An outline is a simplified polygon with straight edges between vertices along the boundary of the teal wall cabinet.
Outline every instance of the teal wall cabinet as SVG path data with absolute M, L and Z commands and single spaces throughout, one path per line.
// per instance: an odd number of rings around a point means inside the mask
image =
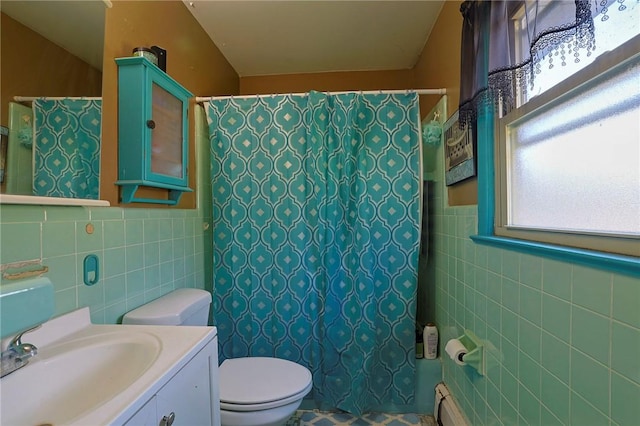
M 174 205 L 178 203 L 182 193 L 193 191 L 188 186 L 188 110 L 189 100 L 193 95 L 163 71 L 143 57 L 115 58 L 118 68 L 119 77 L 118 100 L 118 120 L 119 124 L 118 139 L 118 180 L 116 184 L 121 186 L 121 203 L 137 202 Z M 140 186 L 168 189 L 168 199 L 139 198 L 135 195 Z

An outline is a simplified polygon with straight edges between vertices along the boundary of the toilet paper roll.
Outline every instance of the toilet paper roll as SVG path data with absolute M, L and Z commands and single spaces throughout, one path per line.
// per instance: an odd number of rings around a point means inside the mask
M 453 360 L 459 365 L 465 365 L 465 362 L 463 360 L 463 356 L 466 355 L 467 351 L 466 347 L 457 339 L 452 339 L 447 342 L 445 347 L 445 351 L 450 357 Z

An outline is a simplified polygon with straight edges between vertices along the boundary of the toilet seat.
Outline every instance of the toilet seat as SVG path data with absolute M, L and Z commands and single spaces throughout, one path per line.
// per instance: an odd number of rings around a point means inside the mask
M 222 410 L 235 411 L 257 411 L 282 406 L 300 400 L 310 391 L 312 384 L 312 376 L 308 369 L 291 361 L 276 358 L 260 357 L 226 359 L 219 367 L 220 395 L 220 405 Z

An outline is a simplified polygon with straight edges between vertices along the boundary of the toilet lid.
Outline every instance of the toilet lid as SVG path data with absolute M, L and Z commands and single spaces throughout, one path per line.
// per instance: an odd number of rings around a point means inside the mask
M 220 401 L 235 404 L 259 404 L 284 399 L 299 393 L 310 385 L 312 377 L 309 369 L 290 361 L 276 358 L 258 357 L 247 357 L 224 360 L 219 369 Z

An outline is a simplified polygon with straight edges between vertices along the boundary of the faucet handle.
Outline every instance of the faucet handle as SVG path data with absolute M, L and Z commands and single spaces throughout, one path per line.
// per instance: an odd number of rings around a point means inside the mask
M 42 325 L 38 325 L 38 326 L 25 330 L 12 339 L 6 350 L 0 353 L 0 377 L 3 377 L 17 370 L 26 365 L 29 361 L 29 359 L 37 354 L 37 349 L 35 345 L 28 343 L 22 343 L 21 341 L 23 334 L 36 329 Z
M 17 346 L 20 357 L 20 358 L 24 359 L 32 357 L 36 355 L 38 350 L 36 346 L 32 344 L 28 343 L 23 343 L 25 344 L 19 344 L 19 346 Z
M 33 331 L 43 326 L 40 324 L 36 326 L 28 329 L 21 332 L 12 339 L 9 344 L 8 347 L 9 350 L 13 349 L 20 353 L 29 353 L 33 352 L 34 356 L 36 353 L 37 349 L 34 345 L 30 344 L 23 344 L 21 340 L 22 340 L 22 336 L 26 333 Z

